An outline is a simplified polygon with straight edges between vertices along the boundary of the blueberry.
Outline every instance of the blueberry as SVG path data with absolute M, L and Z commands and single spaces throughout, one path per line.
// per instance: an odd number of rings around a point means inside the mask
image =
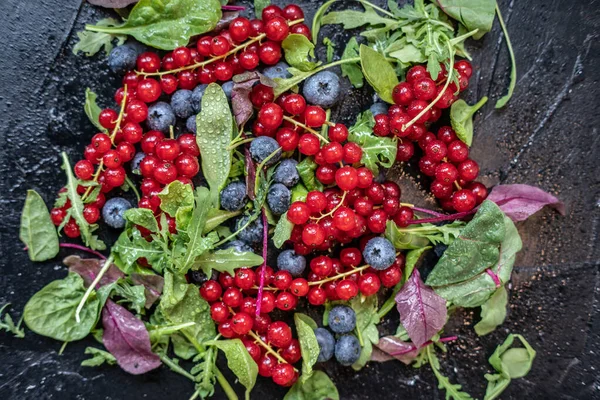
M 190 132 L 194 133 L 195 135 L 197 127 L 196 126 L 196 115 L 191 115 L 186 121 L 186 129 Z
M 355 336 L 351 334 L 347 334 L 339 337 L 335 346 L 335 358 L 340 364 L 345 366 L 349 366 L 353 364 L 359 359 L 361 351 L 361 347 L 359 341 Z
M 290 66 L 284 62 L 279 62 L 275 65 L 264 69 L 263 75 L 270 79 L 280 78 L 285 79 L 289 78 L 292 76 L 287 70 Z
M 228 211 L 236 211 L 240 210 L 245 206 L 246 202 L 246 184 L 240 181 L 235 181 L 226 186 L 221 192 L 220 197 L 221 204 L 222 208 Z
M 328 318 L 328 322 L 330 329 L 336 333 L 347 333 L 351 331 L 355 328 L 356 324 L 356 315 L 353 309 L 347 306 L 340 305 L 332 308 L 329 313 Z
M 283 214 L 289 209 L 291 201 L 291 193 L 289 189 L 284 185 L 280 183 L 275 183 L 269 188 L 267 196 L 267 202 L 270 209 L 274 214 L 279 215 Z
M 123 198 L 115 197 L 107 201 L 103 207 L 102 212 L 102 217 L 105 223 L 109 226 L 113 228 L 119 229 L 124 227 L 126 222 L 123 215 L 125 211 L 126 211 L 132 207 L 131 203 Z
M 300 277 L 304 271 L 306 267 L 306 260 L 304 256 L 296 254 L 294 250 L 283 250 L 277 258 L 277 266 L 279 270 L 287 271 L 294 277 Z
M 303 88 L 303 93 L 308 103 L 323 107 L 324 108 L 329 108 L 339 101 L 341 90 L 339 77 L 335 73 L 328 71 L 323 71 L 316 74 L 307 79 Z
M 255 162 L 260 163 L 264 160 L 270 155 L 277 150 L 277 154 L 270 159 L 266 164 L 266 166 L 270 166 L 274 164 L 278 161 L 281 156 L 281 149 L 277 141 L 271 137 L 265 136 L 261 136 L 256 138 L 251 142 L 249 150 L 252 157 Z
M 433 251 L 437 257 L 442 257 L 442 256 L 446 250 L 447 250 L 448 246 L 442 243 L 440 243 L 436 245 L 435 246 L 433 250 Z
M 224 92 L 228 100 L 231 101 L 231 97 L 234 83 L 233 81 L 229 81 L 222 84 L 222 89 Z
M 136 61 L 138 54 L 136 50 L 131 46 L 127 45 L 118 46 L 113 48 L 108 57 L 108 64 L 111 70 L 116 73 L 120 74 L 124 74 L 128 71 L 134 69 L 136 66 Z
M 150 130 L 155 130 L 160 131 L 164 133 L 168 133 L 170 127 L 175 125 L 176 121 L 175 115 L 171 107 L 168 103 L 162 102 L 157 102 L 149 107 L 148 110 L 147 124 Z
M 384 270 L 390 267 L 394 262 L 396 258 L 396 250 L 390 241 L 383 237 L 374 237 L 368 241 L 363 251 L 363 257 L 366 263 L 376 270 Z
M 261 217 L 257 218 L 238 234 L 238 238 L 242 241 L 246 243 L 251 245 L 260 243 L 263 238 L 263 225 Z M 248 221 L 250 217 L 248 216 L 241 216 L 236 222 L 235 227 L 235 231 L 237 231 L 245 225 Z
M 171 101 L 171 107 L 176 116 L 180 118 L 187 118 L 191 116 L 194 112 L 192 104 L 192 91 L 184 89 L 181 89 L 172 94 Z
M 145 158 L 146 154 L 143 152 L 137 152 L 131 162 L 131 170 L 133 171 L 138 170 L 138 175 L 139 173 L 139 168 L 141 161 Z
M 331 359 L 334 353 L 335 344 L 335 340 L 333 336 L 327 329 L 323 328 L 317 328 L 314 332 L 320 349 L 318 357 L 317 362 L 323 362 L 327 361 Z
M 193 270 L 189 272 L 189 277 L 192 283 L 194 283 L 200 285 L 207 281 L 209 279 L 205 273 L 199 270 Z M 215 281 L 218 279 L 218 275 L 219 275 L 217 271 L 213 269 L 212 272 L 210 279 Z
M 382 114 L 387 114 L 388 112 L 388 108 L 387 104 L 380 102 L 378 102 L 373 104 L 370 108 L 370 110 L 373 115 L 374 116 Z
M 196 113 L 200 112 L 201 108 L 201 101 L 205 91 L 208 85 L 206 84 L 202 84 L 198 86 L 192 91 L 192 95 L 191 100 L 193 109 L 195 113 Z
M 222 249 L 235 249 L 235 251 L 240 253 L 247 252 L 254 252 L 253 248 L 244 242 L 240 240 L 235 240 L 225 244 Z
M 276 167 L 273 177 L 273 181 L 276 183 L 280 183 L 284 185 L 289 188 L 291 188 L 296 185 L 299 181 L 300 177 L 298 172 L 296 168 L 298 162 L 292 159 L 285 159 Z

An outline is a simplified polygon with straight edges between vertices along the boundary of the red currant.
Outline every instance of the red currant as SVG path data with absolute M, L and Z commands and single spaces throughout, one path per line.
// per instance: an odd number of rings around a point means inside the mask
M 307 106 L 304 113 L 304 117 L 306 124 L 310 127 L 321 127 L 325 123 L 326 119 L 326 113 L 321 107 L 317 106 Z
M 268 342 L 279 348 L 283 348 L 287 347 L 291 343 L 292 337 L 292 333 L 289 325 L 282 321 L 275 321 L 269 325 L 267 336 Z
M 218 282 L 212 280 L 208 280 L 201 286 L 200 290 L 200 294 L 207 302 L 212 303 L 216 301 L 220 298 L 222 293 L 222 289 Z
M 452 204 L 454 208 L 457 212 L 466 212 L 471 210 L 475 207 L 477 200 L 474 194 L 470 190 L 466 189 L 463 189 L 456 192 L 452 195 Z

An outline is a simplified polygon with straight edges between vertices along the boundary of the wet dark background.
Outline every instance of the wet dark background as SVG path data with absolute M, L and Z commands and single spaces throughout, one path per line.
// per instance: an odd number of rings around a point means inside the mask
M 503 111 L 492 107 L 508 86 L 509 60 L 497 21 L 482 41 L 470 43 L 476 70 L 466 97 L 470 104 L 486 94 L 491 100 L 476 117 L 473 156 L 481 165 L 484 184 L 517 183 L 535 184 L 559 196 L 567 204 L 568 214 L 563 218 L 546 209 L 518 226 L 525 245 L 517 260 L 510 290 L 510 307 L 506 323 L 491 335 L 479 339 L 471 329 L 477 318 L 473 312 L 459 312 L 447 326 L 446 333 L 460 336 L 441 359 L 443 372 L 475 397 L 483 398 L 486 382 L 482 376 L 491 370 L 486 360 L 508 332 L 523 334 L 539 354 L 528 377 L 514 381 L 501 398 L 549 399 L 554 398 L 600 399 L 600 344 L 598 223 L 599 219 L 599 114 L 600 45 L 598 41 L 600 13 L 599 1 L 502 1 L 501 5 L 515 49 L 519 71 L 515 96 Z M 64 181 L 59 162 L 59 151 L 67 151 L 73 161 L 79 159 L 94 130 L 82 110 L 86 86 L 98 92 L 101 106 L 113 106 L 112 96 L 120 79 L 108 72 L 103 54 L 90 58 L 70 52 L 85 22 L 94 22 L 110 13 L 77 0 L 4 0 L 0 28 L 0 263 L 0 304 L 11 302 L 17 320 L 27 299 L 51 280 L 64 277 L 66 270 L 59 260 L 68 253 L 62 251 L 55 261 L 33 265 L 18 240 L 19 216 L 27 188 L 34 188 L 50 203 Z M 70 344 L 62 356 L 56 355 L 62 344 L 28 332 L 23 340 L 0 332 L 0 399 L 62 399 L 187 398 L 194 392 L 190 381 L 163 368 L 143 376 L 130 376 L 115 367 L 80 368 L 84 347 L 95 344 L 92 339 Z M 332 363 L 323 367 L 337 385 L 342 399 L 445 398 L 428 367 L 417 370 L 397 362 L 370 365 L 358 373 Z M 391 170 L 390 175 L 401 184 L 406 200 L 433 207 L 413 168 Z M 334 120 L 352 123 L 352 116 L 368 107 L 372 94 L 367 91 L 351 91 L 334 113 Z M 281 398 L 286 391 L 260 377 L 251 397 L 265 399 Z M 321 1 L 300 1 L 310 19 Z M 347 37 L 327 27 L 322 33 L 345 44 Z M 383 328 L 394 328 L 396 315 Z M 216 391 L 215 398 L 224 398 L 223 392 Z

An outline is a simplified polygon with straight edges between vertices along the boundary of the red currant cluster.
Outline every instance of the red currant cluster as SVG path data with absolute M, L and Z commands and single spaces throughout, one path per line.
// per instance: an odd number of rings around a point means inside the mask
M 394 88 L 392 95 L 395 104 L 389 109 L 388 113 L 375 116 L 374 134 L 381 136 L 394 135 L 399 137 L 397 157 L 397 161 L 409 161 L 415 153 L 415 141 L 424 153 L 419 162 L 419 168 L 424 174 L 435 179 L 430 188 L 433 195 L 440 200 L 442 207 L 449 211 L 465 212 L 471 210 L 485 199 L 487 191 L 484 185 L 475 181 L 479 172 L 479 167 L 476 162 L 468 158 L 469 152 L 468 146 L 457 138 L 456 134 L 449 126 L 441 127 L 436 135 L 428 130 L 430 124 L 435 122 L 441 117 L 441 110 L 449 107 L 458 99 L 458 94 L 467 89 L 472 73 L 472 66 L 467 60 L 460 60 L 453 65 L 458 75 L 458 85 L 453 81 L 444 89 L 448 74 L 443 65 L 437 81 L 433 80 L 424 66 L 415 66 L 407 72 L 406 81 L 399 84 Z M 429 106 L 439 97 L 432 107 Z M 416 122 L 410 124 L 417 117 Z

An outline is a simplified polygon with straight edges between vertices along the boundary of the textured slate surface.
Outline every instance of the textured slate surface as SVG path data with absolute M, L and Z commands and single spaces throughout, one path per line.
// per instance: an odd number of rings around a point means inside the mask
M 490 372 L 487 358 L 508 332 L 522 333 L 539 353 L 531 373 L 525 379 L 515 380 L 501 398 L 547 399 L 552 398 L 600 398 L 599 351 L 600 316 L 598 312 L 600 252 L 598 248 L 599 200 L 599 113 L 600 45 L 597 37 L 600 20 L 599 1 L 511 1 L 500 1 L 514 45 L 520 72 L 516 94 L 505 110 L 493 110 L 493 104 L 508 85 L 509 60 L 498 24 L 482 41 L 470 44 L 476 71 L 466 98 L 470 103 L 486 94 L 492 99 L 476 117 L 473 157 L 481 164 L 484 184 L 520 182 L 537 185 L 556 194 L 567 203 L 568 214 L 563 218 L 546 209 L 518 226 L 525 245 L 518 257 L 510 290 L 510 305 L 508 321 L 495 333 L 480 339 L 472 332 L 473 312 L 461 312 L 453 317 L 446 332 L 459 334 L 459 341 L 449 346 L 449 355 L 441 357 L 443 372 L 474 396 L 482 398 L 485 388 L 484 373 Z M 51 280 L 64 277 L 66 269 L 59 261 L 32 265 L 17 239 L 20 212 L 27 188 L 34 188 L 50 203 L 64 180 L 59 168 L 59 152 L 65 150 L 76 160 L 94 131 L 82 110 L 85 87 L 91 87 L 99 94 L 101 104 L 112 105 L 112 95 L 120 80 L 107 71 L 103 57 L 75 56 L 70 52 L 84 23 L 109 15 L 77 0 L 6 0 L 0 30 L 1 35 L 0 100 L 0 216 L 1 282 L 0 304 L 12 302 L 17 316 L 30 296 Z M 61 344 L 29 333 L 23 341 L 0 332 L 0 399 L 63 399 L 186 398 L 193 392 L 190 382 L 164 368 L 144 376 L 132 377 L 111 366 L 94 369 L 79 367 L 83 350 L 92 340 L 69 344 L 62 356 L 56 355 Z M 358 373 L 331 363 L 323 367 L 338 385 L 342 399 L 445 398 L 428 367 L 417 371 L 398 363 L 371 365 Z M 424 205 L 434 206 L 414 168 L 396 168 L 389 174 L 401 184 L 406 199 Z M 351 91 L 334 113 L 334 120 L 352 123 L 352 116 L 367 107 L 372 95 L 366 91 Z M 252 398 L 277 399 L 286 392 L 260 378 Z M 302 1 L 310 18 L 322 1 Z M 343 41 L 348 37 L 327 27 L 322 33 Z M 381 329 L 393 329 L 397 316 L 391 316 Z M 105 239 L 114 236 L 114 232 L 103 232 Z M 214 398 L 225 398 L 218 390 Z

